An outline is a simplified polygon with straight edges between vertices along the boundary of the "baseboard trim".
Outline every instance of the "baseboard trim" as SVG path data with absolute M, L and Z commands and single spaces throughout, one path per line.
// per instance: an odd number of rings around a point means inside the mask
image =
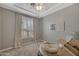
M 0 50 L 0 52 L 6 51 L 14 48 L 12 47 L 11 47 L 4 49 Z

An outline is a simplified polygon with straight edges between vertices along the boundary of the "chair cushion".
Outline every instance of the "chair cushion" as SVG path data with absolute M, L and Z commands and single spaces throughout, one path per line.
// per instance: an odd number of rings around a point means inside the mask
M 40 51 L 42 51 L 42 53 L 49 54 L 53 54 L 57 52 L 58 48 L 56 44 L 54 43 L 55 44 L 51 43 L 42 43 L 40 46 Z
M 54 44 L 45 44 L 44 50 L 49 53 L 56 53 L 58 49 L 54 46 L 52 45 Z

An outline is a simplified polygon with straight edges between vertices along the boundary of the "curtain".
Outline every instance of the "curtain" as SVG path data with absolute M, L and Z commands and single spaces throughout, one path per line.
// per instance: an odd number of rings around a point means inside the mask
M 22 21 L 21 26 L 21 38 L 23 43 L 30 42 L 28 41 L 33 41 L 34 36 L 33 33 L 33 18 L 28 17 L 24 16 L 22 16 L 22 18 L 21 23 Z
M 15 28 L 16 28 L 15 31 L 15 48 L 21 47 L 21 22 L 22 16 L 18 14 L 15 14 L 15 20 L 16 18 L 15 23 L 16 23 Z
M 38 41 L 40 41 L 42 38 L 42 32 L 41 27 L 42 29 L 41 25 L 42 25 L 40 21 L 42 21 L 36 18 L 34 18 L 33 22 L 34 20 L 33 24 L 34 22 L 34 30 L 33 28 L 34 32 L 34 39 Z
M 16 19 L 15 23 L 16 21 L 16 25 L 15 28 L 16 26 L 15 33 L 15 48 L 17 48 L 21 47 L 23 43 L 22 42 L 24 41 L 26 43 L 30 41 L 35 41 L 35 42 L 40 40 L 41 39 L 40 34 L 41 33 L 40 28 L 40 20 L 36 19 L 37 18 L 32 18 L 31 16 L 31 18 L 21 15 L 20 15 L 16 13 L 15 17 L 16 15 L 15 19 Z

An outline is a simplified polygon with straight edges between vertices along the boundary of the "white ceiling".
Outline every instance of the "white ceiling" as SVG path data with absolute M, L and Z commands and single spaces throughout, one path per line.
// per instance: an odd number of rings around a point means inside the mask
M 46 16 L 55 12 L 62 9 L 74 4 L 70 3 L 44 3 L 43 6 L 44 4 L 43 10 L 39 11 L 38 11 L 29 4 L 31 3 L 5 3 L 3 4 L 4 3 L 0 4 L 0 7 L 6 8 L 11 10 L 14 11 L 25 14 L 36 17 L 40 18 Z

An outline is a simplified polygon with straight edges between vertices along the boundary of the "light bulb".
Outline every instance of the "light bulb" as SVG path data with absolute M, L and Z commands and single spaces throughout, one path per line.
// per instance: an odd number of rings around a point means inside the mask
M 36 10 L 42 10 L 43 7 L 41 6 L 36 6 Z

